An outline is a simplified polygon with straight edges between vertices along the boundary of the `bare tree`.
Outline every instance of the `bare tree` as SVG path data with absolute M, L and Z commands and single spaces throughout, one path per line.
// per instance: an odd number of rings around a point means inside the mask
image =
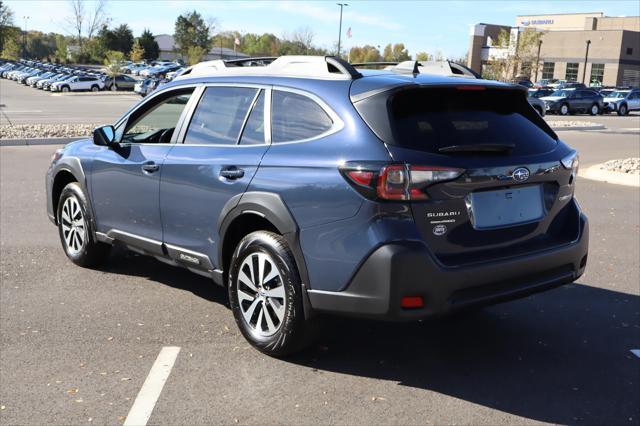
M 291 40 L 292 41 L 300 43 L 306 47 L 307 49 L 311 47 L 315 34 L 313 30 L 310 27 L 306 26 L 305 27 L 301 27 L 297 29 L 292 33 Z
M 83 49 L 83 38 L 90 39 L 94 36 L 103 25 L 107 24 L 108 20 L 106 14 L 106 8 L 107 0 L 98 0 L 94 2 L 94 7 L 90 10 L 86 10 L 84 0 L 69 0 L 69 4 L 71 11 L 71 15 L 66 18 L 65 21 L 73 31 L 71 33 L 76 39 L 81 52 Z

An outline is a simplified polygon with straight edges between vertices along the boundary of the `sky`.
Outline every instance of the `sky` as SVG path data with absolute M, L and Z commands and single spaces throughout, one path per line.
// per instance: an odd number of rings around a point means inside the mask
M 346 1 L 348 6 L 344 8 L 342 39 L 344 48 L 368 44 L 382 48 L 389 43 L 403 42 L 411 55 L 421 51 L 432 53 L 440 51 L 448 58 L 455 59 L 466 54 L 469 41 L 469 26 L 479 22 L 514 25 L 516 15 L 588 12 L 603 12 L 607 16 L 640 16 L 640 4 L 639 0 L 557 1 L 482 1 L 478 0 L 458 1 L 437 1 L 433 0 L 411 1 Z M 315 34 L 314 45 L 331 49 L 338 40 L 339 8 L 334 1 L 239 1 L 107 0 L 107 12 L 113 27 L 126 22 L 137 37 L 146 27 L 156 34 L 172 34 L 176 17 L 184 12 L 196 10 L 204 17 L 215 19 L 217 31 L 237 30 L 243 33 L 272 33 L 279 37 L 303 27 L 309 27 Z M 7 0 L 6 4 L 14 11 L 15 24 L 24 28 L 26 15 L 28 29 L 69 34 L 65 19 L 70 13 L 69 3 L 64 0 L 34 1 L 30 0 Z M 87 0 L 87 9 L 94 7 L 92 1 Z M 352 38 L 345 35 L 350 27 Z

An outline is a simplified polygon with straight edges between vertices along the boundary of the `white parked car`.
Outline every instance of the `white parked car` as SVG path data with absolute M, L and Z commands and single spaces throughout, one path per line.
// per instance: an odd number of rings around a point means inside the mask
M 609 94 L 603 99 L 606 104 L 606 108 L 607 112 L 615 112 L 619 115 L 623 116 L 628 114 L 629 111 L 640 110 L 640 89 L 616 90 Z
M 64 81 L 55 82 L 51 86 L 51 92 L 63 92 L 76 91 L 89 90 L 95 92 L 102 90 L 105 86 L 105 83 L 97 77 L 87 76 L 76 76 L 72 78 Z

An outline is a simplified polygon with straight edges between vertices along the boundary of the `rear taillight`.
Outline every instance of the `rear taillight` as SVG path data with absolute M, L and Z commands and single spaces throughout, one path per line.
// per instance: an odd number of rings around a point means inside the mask
M 340 171 L 347 180 L 356 190 L 367 198 L 374 199 L 408 201 L 427 200 L 428 196 L 425 190 L 429 186 L 435 183 L 456 179 L 465 171 L 461 169 L 432 166 L 413 165 L 401 163 L 388 164 L 366 163 L 347 163 L 340 167 Z

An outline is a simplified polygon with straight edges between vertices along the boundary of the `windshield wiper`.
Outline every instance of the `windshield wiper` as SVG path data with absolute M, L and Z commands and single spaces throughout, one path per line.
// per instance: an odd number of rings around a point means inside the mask
M 438 149 L 438 153 L 507 153 L 515 148 L 515 144 L 475 144 L 471 145 L 454 145 L 442 147 Z

